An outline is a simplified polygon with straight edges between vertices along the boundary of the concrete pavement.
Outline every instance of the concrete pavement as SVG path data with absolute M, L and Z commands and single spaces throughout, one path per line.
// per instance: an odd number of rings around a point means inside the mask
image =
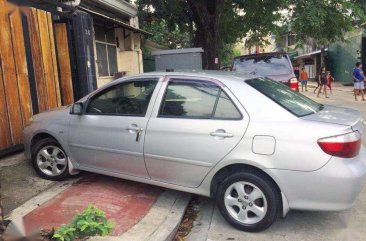
M 25 161 L 25 157 L 23 153 L 19 153 L 14 155 L 13 155 L 0 159 L 0 177 L 2 201 L 5 215 L 9 214 L 13 210 L 28 200 L 37 195 L 41 192 L 51 187 L 55 182 L 39 178 L 36 174 L 33 168 L 30 163 Z
M 273 226 L 261 233 L 246 233 L 238 230 L 229 225 L 223 218 L 212 200 L 205 198 L 200 198 L 200 203 L 197 208 L 200 210 L 194 226 L 190 233 L 186 239 L 188 241 L 219 241 L 224 240 L 249 241 L 253 240 L 270 241 L 278 240 L 289 241 L 297 240 L 308 241 L 318 240 L 323 241 L 362 241 L 366 240 L 366 184 L 363 189 L 354 207 L 350 210 L 339 212 L 314 212 L 290 211 L 286 218 L 277 220 Z M 301 92 L 305 95 L 321 103 L 326 104 L 347 107 L 359 110 L 366 120 L 366 102 L 358 101 L 356 102 L 352 94 L 352 87 L 346 87 L 340 86 L 334 89 L 329 99 L 324 98 L 324 94 L 318 99 L 310 87 L 308 92 Z M 366 132 L 363 133 L 363 145 L 366 146 Z

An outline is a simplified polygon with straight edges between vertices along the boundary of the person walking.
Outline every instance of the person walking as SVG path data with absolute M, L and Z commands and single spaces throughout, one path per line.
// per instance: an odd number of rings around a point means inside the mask
M 326 85 L 327 83 L 327 75 L 326 68 L 324 67 L 322 67 L 318 78 L 319 78 L 319 82 L 320 86 L 317 96 L 318 97 L 320 97 L 320 95 L 322 88 L 324 89 L 324 93 L 326 98 L 330 98 L 327 95 Z
M 363 72 L 361 62 L 357 62 L 355 65 L 355 68 L 352 75 L 354 83 L 354 91 L 355 101 L 359 100 L 357 98 L 358 93 L 359 94 L 361 94 L 363 102 L 364 101 L 365 101 L 364 95 L 364 91 L 365 85 L 364 86 L 365 76 Z
M 332 76 L 330 71 L 327 71 L 327 85 L 329 89 L 331 94 L 332 94 L 332 84 L 334 80 L 334 77 Z
M 299 71 L 299 66 L 295 66 L 294 69 L 294 73 L 296 78 L 299 79 L 300 69 Z
M 302 89 L 302 93 L 304 91 L 304 87 L 305 87 L 305 91 L 307 91 L 307 90 L 308 74 L 304 67 L 302 67 L 300 74 L 300 80 Z
M 320 89 L 320 79 L 319 78 L 320 74 L 318 73 L 316 73 L 315 78 L 315 80 L 317 84 L 316 88 L 314 90 L 314 95 L 319 87 Z

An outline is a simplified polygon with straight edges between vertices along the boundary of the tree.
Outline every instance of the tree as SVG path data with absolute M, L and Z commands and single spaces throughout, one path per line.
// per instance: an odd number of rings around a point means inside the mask
M 332 0 L 328 1 L 310 0 L 291 0 L 290 4 L 294 7 L 290 8 L 289 16 L 286 22 L 289 26 L 291 32 L 295 33 L 300 45 L 304 43 L 309 38 L 315 41 L 316 45 L 321 46 L 321 66 L 325 66 L 325 47 L 331 43 L 337 41 L 344 41 L 344 33 L 350 31 L 357 25 L 357 20 L 365 20 L 365 9 L 366 1 Z
M 300 43 L 309 38 L 313 38 L 320 44 L 324 45 L 330 42 L 343 39 L 343 34 L 354 27 L 355 20 L 365 19 L 364 0 L 263 0 L 259 1 L 254 0 L 137 0 L 142 27 L 149 31 L 154 25 L 164 21 L 166 29 L 171 34 L 174 30 L 178 34 L 188 33 L 189 46 L 204 47 L 203 60 L 204 69 L 216 69 L 220 66 L 215 63 L 215 58 L 223 55 L 227 46 L 234 44 L 239 39 L 247 37 L 248 43 L 256 43 L 261 44 L 266 41 L 265 37 L 281 28 L 285 25 L 290 27 L 292 33 L 296 34 Z M 182 39 L 179 37 L 170 42 Z M 168 38 L 169 34 L 162 36 Z

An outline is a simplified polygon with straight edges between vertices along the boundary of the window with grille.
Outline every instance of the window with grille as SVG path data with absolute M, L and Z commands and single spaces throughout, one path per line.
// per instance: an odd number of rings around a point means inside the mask
M 98 77 L 109 76 L 113 76 L 116 71 L 117 73 L 117 50 L 115 33 L 114 29 L 108 29 L 102 26 L 98 25 L 94 25 L 94 30 L 96 46 L 97 61 L 98 71 Z

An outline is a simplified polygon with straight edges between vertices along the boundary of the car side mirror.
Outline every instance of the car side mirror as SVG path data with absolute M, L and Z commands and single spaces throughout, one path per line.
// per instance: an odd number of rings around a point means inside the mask
M 77 115 L 82 115 L 83 108 L 83 104 L 81 103 L 75 103 L 71 106 L 70 110 L 70 114 Z

